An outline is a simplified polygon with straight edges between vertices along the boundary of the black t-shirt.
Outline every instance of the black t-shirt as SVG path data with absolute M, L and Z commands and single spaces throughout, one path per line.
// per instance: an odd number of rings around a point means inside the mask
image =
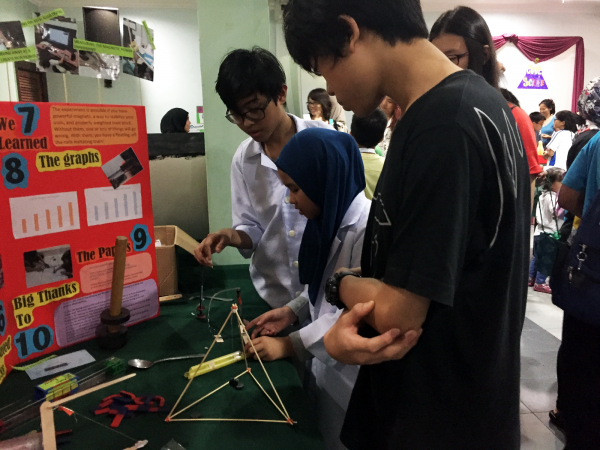
M 566 163 L 567 171 L 585 145 L 593 138 L 598 131 L 597 129 L 585 131 L 575 136 L 571 147 L 569 150 Z
M 520 340 L 525 310 L 529 232 L 530 192 L 528 163 L 518 129 L 507 103 L 499 93 L 471 71 L 462 71 L 451 75 L 416 101 L 407 111 L 395 129 L 381 176 L 374 195 L 362 256 L 363 276 L 372 277 L 430 299 L 431 303 L 419 342 L 403 359 L 361 368 L 351 399 L 342 432 L 342 440 L 349 449 L 472 450 L 515 450 L 520 448 L 519 408 Z M 369 336 L 376 332 L 369 328 L 362 333 Z

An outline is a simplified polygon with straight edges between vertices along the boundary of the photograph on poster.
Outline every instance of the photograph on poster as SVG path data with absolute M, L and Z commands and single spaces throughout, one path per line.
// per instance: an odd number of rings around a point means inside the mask
M 129 148 L 102 166 L 102 170 L 109 180 L 110 184 L 116 189 L 139 173 L 143 168 L 137 156 L 131 147 Z
M 63 245 L 54 247 L 25 252 L 24 255 L 24 265 L 26 277 L 26 283 L 28 288 L 44 285 L 73 278 L 73 272 L 70 245 Z
M 37 66 L 37 71 L 42 72 L 67 73 L 78 74 L 79 64 L 79 58 L 78 51 L 73 48 L 73 39 L 77 38 L 77 25 L 75 19 L 61 17 L 57 18 L 35 26 L 35 40 L 38 57 Z
M 22 27 L 21 22 L 17 21 L 9 21 L 7 22 L 0 22 L 0 51 L 26 47 L 26 42 Z
M 150 44 L 144 28 L 141 24 L 135 22 L 125 18 L 123 20 L 123 46 L 132 48 L 134 52 L 134 58 L 123 58 L 123 72 L 146 80 L 153 81 L 154 63 L 154 50 Z M 153 38 L 154 36 L 153 30 L 149 29 Z

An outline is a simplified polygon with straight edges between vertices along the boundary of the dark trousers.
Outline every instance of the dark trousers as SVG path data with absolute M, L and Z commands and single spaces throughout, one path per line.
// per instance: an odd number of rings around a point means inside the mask
M 587 324 L 565 313 L 563 323 L 562 343 L 558 355 L 559 409 L 564 418 L 565 426 L 565 433 L 567 441 L 565 450 L 600 450 L 600 327 Z

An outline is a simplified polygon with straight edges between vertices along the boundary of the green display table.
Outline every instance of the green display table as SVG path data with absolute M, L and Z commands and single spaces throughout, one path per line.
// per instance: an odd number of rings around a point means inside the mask
M 187 450 L 212 449 L 323 449 L 324 444 L 315 421 L 316 416 L 291 361 L 287 359 L 264 364 L 288 412 L 296 424 L 233 422 L 164 422 L 167 413 L 141 413 L 133 418 L 124 418 L 116 432 L 107 429 L 113 418 L 104 415 L 96 416 L 91 412 L 103 398 L 123 390 L 137 395 L 160 395 L 172 407 L 188 381 L 182 374 L 201 360 L 185 360 L 158 364 L 147 370 L 128 369 L 127 373 L 136 372 L 136 377 L 65 404 L 77 414 L 70 416 L 60 411 L 54 413 L 57 431 L 72 428 L 71 442 L 58 448 L 69 450 L 121 450 L 134 444 L 134 440 L 148 440 L 147 449 L 158 450 L 173 438 Z M 161 305 L 161 316 L 130 328 L 128 345 L 114 353 L 101 350 L 93 340 L 64 349 L 58 355 L 86 348 L 98 361 L 114 355 L 126 361 L 135 358 L 153 360 L 174 356 L 206 352 L 231 309 L 231 303 L 213 300 L 209 315 L 210 323 L 195 318 L 201 279 L 199 266 L 191 256 L 178 249 L 180 291 L 185 295 L 182 300 Z M 228 386 L 181 414 L 177 418 L 189 418 L 193 415 L 208 418 L 284 419 L 247 374 L 240 378 L 245 387 L 240 391 Z M 206 298 L 224 288 L 240 287 L 242 295 L 241 317 L 249 320 L 270 309 L 253 288 L 246 265 L 204 269 L 204 293 Z M 195 378 L 177 409 L 192 403 L 245 370 L 245 365 L 242 361 Z M 13 371 L 0 387 L 0 406 L 6 405 L 29 394 L 33 395 L 34 387 L 46 379 L 31 381 L 26 374 Z M 209 360 L 241 349 L 239 331 L 232 322 L 226 325 L 222 334 L 224 342 L 215 344 Z M 274 399 L 274 394 L 258 362 L 250 361 L 251 371 Z M 11 437 L 39 428 L 39 421 L 33 421 L 10 433 Z M 235 290 L 218 296 L 235 298 Z M 206 314 L 210 305 L 206 302 Z

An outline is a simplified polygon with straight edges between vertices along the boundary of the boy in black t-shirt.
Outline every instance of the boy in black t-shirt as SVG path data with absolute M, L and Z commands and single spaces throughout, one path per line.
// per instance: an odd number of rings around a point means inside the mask
M 520 339 L 526 302 L 526 270 L 529 246 L 528 221 L 530 202 L 528 167 L 521 139 L 512 114 L 500 93 L 471 71 L 462 71 L 426 40 L 428 34 L 418 0 L 289 0 L 284 23 L 286 42 L 293 59 L 309 71 L 322 74 L 341 105 L 362 117 L 372 112 L 387 94 L 397 102 L 404 113 L 393 134 L 384 168 L 375 192 L 362 255 L 362 277 L 345 275 L 361 273 L 361 268 L 341 272 L 328 281 L 326 288 L 328 301 L 349 309 L 325 336 L 325 345 L 330 356 L 344 363 L 362 365 L 348 409 L 341 439 L 349 449 L 480 450 L 516 450 L 520 447 L 519 412 Z

